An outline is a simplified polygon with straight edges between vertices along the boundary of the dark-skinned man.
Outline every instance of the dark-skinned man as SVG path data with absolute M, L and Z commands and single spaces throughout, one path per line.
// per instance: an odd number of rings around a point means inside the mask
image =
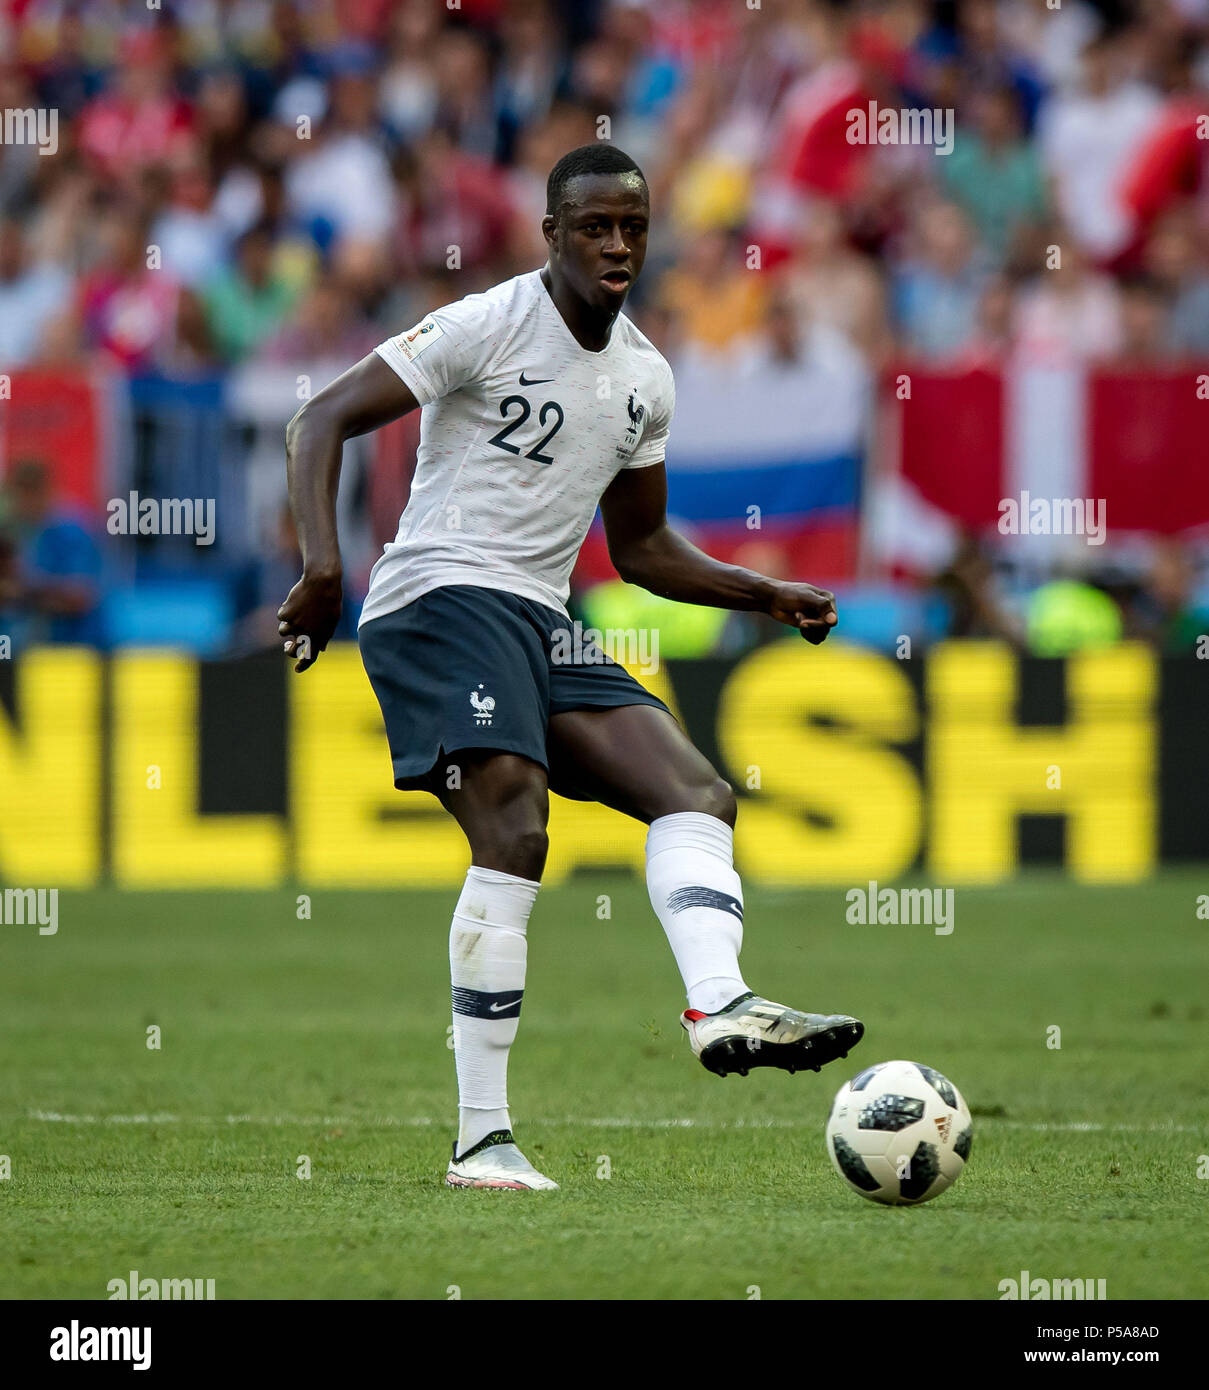
M 675 400 L 671 368 L 620 310 L 644 262 L 650 211 L 646 181 L 634 161 L 613 146 L 598 143 L 565 154 L 549 175 L 545 232 L 548 265 L 438 310 L 385 344 L 312 398 L 286 431 L 289 483 L 304 572 L 280 609 L 280 632 L 299 672 L 312 665 L 335 631 L 343 596 L 334 504 L 344 442 L 422 406 L 421 438 L 411 494 L 395 537 L 373 569 L 358 632 L 363 661 L 384 715 L 396 787 L 433 792 L 466 834 L 472 861 L 451 923 L 450 954 L 460 1127 L 445 1181 L 451 1187 L 554 1189 L 515 1146 L 506 1094 L 507 1056 L 516 1034 L 525 981 L 526 929 L 547 853 L 548 792 L 595 800 L 646 823 L 647 888 L 684 980 L 689 1006 L 681 1018 L 695 1056 L 720 1076 L 758 1066 L 816 1070 L 860 1041 L 864 1027 L 850 1016 L 802 1013 L 754 994 L 740 974 L 743 892 L 732 862 L 736 797 L 662 703 L 599 650 L 569 642 L 568 578 L 599 503 L 613 563 L 622 578 L 677 601 L 766 613 L 820 643 L 837 620 L 832 594 L 808 584 L 780 581 L 709 558 L 667 525 L 664 455 Z

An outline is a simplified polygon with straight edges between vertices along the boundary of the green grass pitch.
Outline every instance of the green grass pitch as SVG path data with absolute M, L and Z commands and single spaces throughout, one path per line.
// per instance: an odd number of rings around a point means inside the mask
M 754 988 L 803 1008 L 854 1011 L 868 1024 L 863 1045 L 820 1075 L 764 1072 L 718 1080 L 692 1059 L 678 1024 L 680 981 L 640 882 L 596 873 L 541 894 L 530 927 L 530 972 L 510 1092 L 519 1142 L 563 1190 L 549 1194 L 447 1191 L 440 1185 L 453 1132 L 454 1068 L 448 1047 L 447 922 L 457 893 L 316 893 L 309 922 L 296 920 L 295 893 L 61 894 L 57 937 L 0 925 L 0 1148 L 12 1171 L 0 1184 L 0 1296 L 104 1298 L 111 1278 L 213 1278 L 220 1298 L 449 1298 L 455 1285 L 462 1298 L 962 1298 L 995 1299 L 1005 1277 L 1105 1278 L 1109 1299 L 1209 1297 L 1203 1237 L 1209 1205 L 1209 1077 L 1205 1063 L 1209 924 L 1195 917 L 1209 874 L 1186 871 L 1131 888 L 1082 888 L 1043 874 L 992 890 L 957 890 L 955 932 L 940 938 L 928 927 L 847 925 L 843 892 L 747 892 L 745 970 Z M 963 1090 L 976 1118 L 972 1161 L 956 1187 L 920 1208 L 886 1209 L 862 1201 L 832 1172 L 821 1134 L 832 1094 L 859 1067 L 900 1056 L 942 1069 Z M 597 894 L 612 895 L 612 919 L 597 920 Z M 147 1048 L 148 1026 L 162 1029 L 160 1050 Z M 1061 1028 L 1061 1050 L 1046 1047 L 1049 1026 Z M 309 1156 L 312 1177 L 297 1177 L 299 1156 Z

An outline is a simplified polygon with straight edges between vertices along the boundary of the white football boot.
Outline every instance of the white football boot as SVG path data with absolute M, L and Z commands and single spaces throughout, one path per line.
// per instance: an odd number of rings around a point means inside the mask
M 510 1130 L 491 1132 L 459 1158 L 456 1141 L 445 1178 L 445 1186 L 456 1188 L 531 1190 L 558 1190 L 558 1184 L 535 1170 L 516 1145 Z
M 734 1073 L 745 1075 L 755 1067 L 778 1067 L 791 1073 L 801 1070 L 817 1071 L 825 1064 L 842 1057 L 863 1038 L 864 1027 L 860 1021 L 850 1016 L 803 1013 L 748 992 L 712 1015 L 690 1008 L 680 1016 L 694 1053 L 708 1070 L 721 1077 Z

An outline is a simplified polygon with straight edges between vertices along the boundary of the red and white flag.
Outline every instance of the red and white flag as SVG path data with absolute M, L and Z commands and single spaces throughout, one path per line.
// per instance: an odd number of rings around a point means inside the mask
M 997 532 L 1007 503 L 1014 500 L 1025 516 L 1030 502 L 1079 500 L 1101 504 L 1109 540 L 1139 533 L 1171 534 L 1209 525 L 1209 367 L 1152 370 L 1018 365 L 1001 370 L 917 371 L 891 373 L 882 401 L 880 464 L 866 503 L 867 554 L 880 565 L 924 573 L 946 564 L 960 529 Z M 909 399 L 898 399 L 897 383 L 908 382 Z

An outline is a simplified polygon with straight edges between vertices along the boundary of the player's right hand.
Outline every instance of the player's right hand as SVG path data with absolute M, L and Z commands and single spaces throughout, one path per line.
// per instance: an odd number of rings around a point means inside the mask
M 342 609 L 342 578 L 339 573 L 310 576 L 305 574 L 293 587 L 278 611 L 280 635 L 284 638 L 284 651 L 287 656 L 296 658 L 295 672 L 300 673 L 313 665 L 332 637 L 339 622 Z
M 838 620 L 833 592 L 806 583 L 790 582 L 777 582 L 767 610 L 772 617 L 799 630 L 805 640 L 814 645 L 821 644 Z

